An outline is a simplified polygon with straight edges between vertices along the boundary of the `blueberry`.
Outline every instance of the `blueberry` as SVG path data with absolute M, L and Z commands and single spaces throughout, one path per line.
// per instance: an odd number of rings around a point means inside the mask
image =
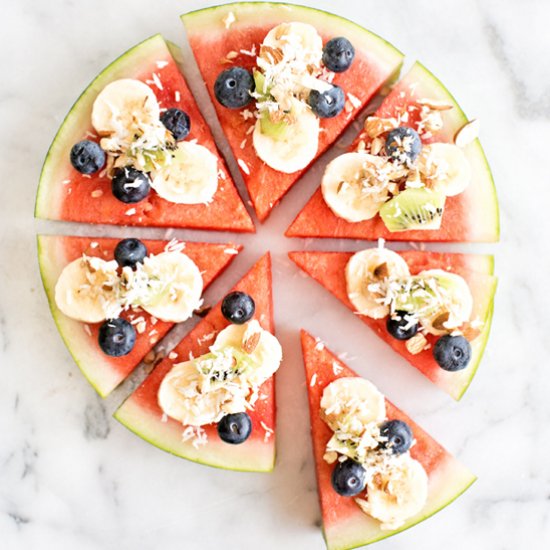
M 311 90 L 308 99 L 308 103 L 315 114 L 321 118 L 331 118 L 336 116 L 342 112 L 345 102 L 345 95 L 343 90 L 338 86 L 334 85 L 326 91 L 322 92 L 315 90 Z
M 366 483 L 366 470 L 362 465 L 355 461 L 349 458 L 342 462 L 338 462 L 332 473 L 331 481 L 334 489 L 339 495 L 348 497 L 357 495 L 364 490 Z
M 117 168 L 112 179 L 112 193 L 117 199 L 125 203 L 135 203 L 144 199 L 150 193 L 150 180 L 147 174 L 131 167 Z
M 109 356 L 118 357 L 126 355 L 133 349 L 136 339 L 136 332 L 133 326 L 127 321 L 121 318 L 114 319 L 105 321 L 101 326 L 99 330 L 98 343 L 103 352 Z
M 217 425 L 218 436 L 225 442 L 231 444 L 240 444 L 247 440 L 251 433 L 252 429 L 252 423 L 250 417 L 247 413 L 241 412 L 242 413 L 228 414 L 222 418 Z
M 189 116 L 183 110 L 176 108 L 170 108 L 161 115 L 160 119 L 163 124 L 172 134 L 174 138 L 178 141 L 185 139 L 190 133 L 191 124 Z
M 470 361 L 472 352 L 470 343 L 461 335 L 456 336 L 444 335 L 436 343 L 433 350 L 433 356 L 440 367 L 445 370 L 452 372 L 461 370 L 467 367 Z
M 413 434 L 411 429 L 408 424 L 400 420 L 390 420 L 383 423 L 380 429 L 380 434 L 388 440 L 382 443 L 381 446 L 390 450 L 394 454 L 402 454 L 409 450 L 413 441 Z
M 217 78 L 214 85 L 214 93 L 219 103 L 228 108 L 237 109 L 244 107 L 253 99 L 250 93 L 254 91 L 255 86 L 252 74 L 246 69 L 239 67 L 233 67 L 220 73 Z
M 395 338 L 399 340 L 408 340 L 416 334 L 418 330 L 418 323 L 412 318 L 410 313 L 403 311 L 396 311 L 394 314 L 389 316 L 386 324 L 388 332 Z
M 346 71 L 351 65 L 355 55 L 355 51 L 353 46 L 349 40 L 343 37 L 336 37 L 327 42 L 324 47 L 322 59 L 324 64 L 330 71 L 338 73 Z
M 386 155 L 404 164 L 410 164 L 414 162 L 420 154 L 422 147 L 422 142 L 417 132 L 413 128 L 403 126 L 393 129 L 388 133 L 385 145 L 385 149 Z
M 224 317 L 232 323 L 240 325 L 245 323 L 253 317 L 255 310 L 255 303 L 252 297 L 247 294 L 242 292 L 234 291 L 227 295 L 222 301 L 221 310 Z
M 72 148 L 70 154 L 70 161 L 73 167 L 79 172 L 83 174 L 91 174 L 96 172 L 104 166 L 106 161 L 106 157 L 105 153 L 97 143 L 89 140 L 84 140 L 75 144 Z
M 148 252 L 146 247 L 143 242 L 135 238 L 128 238 L 120 241 L 117 245 L 114 251 L 114 256 L 119 266 L 124 267 L 128 266 L 134 269 L 137 263 L 142 263 Z

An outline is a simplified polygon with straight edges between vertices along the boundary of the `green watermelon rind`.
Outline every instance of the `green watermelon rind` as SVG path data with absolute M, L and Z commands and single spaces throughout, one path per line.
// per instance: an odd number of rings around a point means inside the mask
M 63 121 L 52 142 L 46 155 L 40 176 L 35 205 L 35 217 L 46 219 L 59 219 L 59 209 L 62 204 L 62 200 L 56 200 L 56 195 L 62 191 L 61 179 L 54 176 L 60 172 L 60 168 L 67 160 L 64 153 L 66 142 L 75 142 L 82 139 L 82 128 L 89 127 L 93 101 L 99 92 L 109 82 L 127 74 L 128 70 L 139 66 L 141 60 L 149 59 L 157 49 L 166 47 L 166 43 L 159 33 L 146 39 L 128 50 L 111 63 L 87 86 L 74 103 Z
M 470 161 L 475 160 L 483 171 L 489 193 L 486 201 L 479 206 L 483 212 L 483 216 L 475 216 L 473 221 L 478 224 L 482 220 L 492 220 L 487 226 L 488 236 L 484 239 L 475 239 L 481 242 L 497 242 L 500 237 L 500 219 L 498 198 L 493 176 L 486 155 L 479 139 L 476 139 L 464 149 Z M 453 135 L 461 127 L 469 121 L 466 115 L 453 95 L 440 80 L 426 67 L 422 63 L 417 61 L 408 74 L 403 77 L 405 81 L 410 75 L 415 82 L 420 82 L 421 87 L 423 82 L 432 83 L 425 90 L 426 96 L 431 99 L 435 90 L 441 91 L 437 99 L 445 99 L 451 102 L 454 108 L 443 115 L 455 121 L 456 125 L 453 129 Z M 474 173 L 479 174 L 480 172 L 474 169 Z M 491 217 L 487 213 L 492 213 Z M 477 184 L 479 188 L 479 180 Z
M 150 430 L 146 428 L 147 424 L 151 419 L 150 415 L 145 412 L 142 406 L 129 399 L 113 414 L 113 417 L 133 433 L 152 445 L 174 456 L 207 466 L 219 469 L 244 472 L 271 473 L 275 466 L 276 455 L 271 448 L 265 445 L 259 444 L 257 449 L 247 449 L 248 461 L 245 456 L 235 458 L 234 462 L 229 462 L 227 454 L 223 454 L 223 448 L 228 445 L 220 441 L 215 443 L 210 439 L 195 457 L 190 452 L 189 445 L 183 451 L 177 451 L 172 444 L 164 443 L 172 441 L 170 437 L 164 438 L 162 433 L 158 431 L 159 426 L 157 421 L 152 422 Z M 208 445 L 213 452 L 210 454 L 205 452 Z M 173 426 L 166 423 L 166 430 L 171 430 Z M 222 462 L 219 457 L 224 457 Z
M 112 367 L 99 368 L 106 363 L 99 348 L 92 349 L 88 335 L 84 332 L 82 324 L 67 317 L 59 310 L 55 301 L 55 286 L 62 267 L 67 263 L 66 259 L 58 257 L 63 251 L 57 249 L 58 242 L 56 236 L 37 235 L 37 243 L 39 267 L 43 285 L 54 322 L 62 339 L 70 354 L 84 376 L 101 397 L 106 397 L 119 383 L 118 377 L 113 376 Z M 94 364 L 94 370 L 85 368 L 85 364 Z
M 460 485 L 453 492 L 452 496 L 445 500 L 440 498 L 441 502 L 428 512 L 413 518 L 400 528 L 396 530 L 391 530 L 386 532 L 378 530 L 379 535 L 367 540 L 357 537 L 353 542 L 347 542 L 343 541 L 339 543 L 335 541 L 336 537 L 329 537 L 323 528 L 323 534 L 328 550 L 350 550 L 375 543 L 388 538 L 394 535 L 401 533 L 430 518 L 451 504 L 467 491 L 475 482 L 478 478 L 474 474 L 453 457 L 447 460 L 447 476 L 453 481 L 455 486 Z M 460 473 L 460 478 L 457 478 L 457 473 Z
M 404 56 L 404 54 L 388 41 L 350 20 L 332 13 L 322 10 L 305 6 L 278 2 L 235 2 L 192 11 L 179 16 L 185 27 L 196 29 L 204 24 L 204 31 L 213 32 L 213 23 L 218 22 L 221 26 L 223 16 L 233 11 L 238 12 L 237 20 L 232 25 L 238 26 L 249 15 L 250 21 L 256 24 L 260 21 L 269 22 L 269 10 L 276 10 L 283 20 L 293 21 L 293 14 L 301 14 L 304 20 L 317 27 L 326 24 L 328 29 L 334 30 L 330 24 L 336 22 L 351 33 L 346 37 L 354 43 L 355 47 L 364 47 L 366 51 L 373 52 L 389 63 L 399 62 L 396 73 L 399 73 Z

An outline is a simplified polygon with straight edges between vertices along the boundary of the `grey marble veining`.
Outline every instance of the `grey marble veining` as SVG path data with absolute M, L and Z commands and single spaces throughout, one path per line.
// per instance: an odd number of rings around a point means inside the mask
M 550 302 L 548 287 L 550 256 L 544 231 L 550 227 L 546 208 L 550 201 L 547 151 L 550 110 L 550 5 L 547 0 L 388 0 L 384 3 L 368 0 L 303 2 L 350 17 L 383 36 L 408 54 L 407 64 L 418 58 L 446 83 L 469 115 L 482 120 L 482 140 L 496 179 L 501 207 L 502 242 L 495 246 L 432 246 L 437 249 L 494 251 L 500 280 L 492 336 L 479 374 L 461 403 L 454 403 L 401 360 L 334 299 L 296 271 L 285 254 L 298 247 L 357 250 L 361 243 L 285 240 L 283 232 L 318 183 L 323 166 L 337 151 L 330 152 L 290 194 L 255 237 L 184 231 L 172 232 L 175 237 L 217 241 L 234 240 L 246 246 L 229 271 L 207 291 L 206 302 L 216 302 L 266 248 L 273 251 L 277 330 L 286 354 L 278 379 L 278 463 L 273 475 L 231 473 L 207 468 L 175 458 L 143 442 L 110 417 L 135 380 L 102 401 L 84 379 L 65 348 L 50 316 L 37 269 L 35 237 L 36 231 L 162 237 L 165 231 L 126 230 L 34 222 L 32 214 L 37 178 L 48 146 L 70 105 L 91 79 L 119 53 L 156 31 L 181 44 L 180 12 L 208 5 L 204 0 L 158 3 L 142 0 L 111 2 L 8 0 L 3 7 L 0 102 L 2 182 L 0 186 L 0 457 L 0 548 L 8 550 L 122 549 L 183 548 L 188 549 L 323 549 L 311 451 L 305 387 L 297 331 L 302 327 L 325 339 L 330 349 L 347 355 L 348 364 L 369 378 L 470 467 L 480 480 L 454 504 L 412 530 L 376 545 L 379 550 L 541 549 L 550 546 L 550 342 L 546 328 Z M 192 322 L 177 329 L 183 335 Z

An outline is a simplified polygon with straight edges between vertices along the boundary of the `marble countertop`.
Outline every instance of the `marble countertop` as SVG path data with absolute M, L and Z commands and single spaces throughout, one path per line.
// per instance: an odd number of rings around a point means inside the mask
M 309 242 L 285 239 L 282 233 L 317 184 L 327 155 L 289 195 L 255 237 L 179 231 L 172 236 L 219 241 L 229 237 L 247 246 L 230 269 L 208 292 L 207 301 L 214 302 L 267 248 L 273 252 L 277 327 L 286 357 L 278 378 L 279 411 L 277 468 L 272 475 L 234 473 L 207 468 L 170 456 L 133 435 L 110 417 L 125 388 L 102 402 L 79 372 L 56 331 L 42 289 L 36 261 L 35 238 L 36 231 L 146 235 L 146 231 L 50 224 L 33 220 L 34 194 L 43 157 L 60 121 L 85 85 L 112 59 L 143 38 L 159 31 L 180 44 L 183 40 L 178 13 L 208 5 L 207 1 L 154 2 L 143 0 L 79 2 L 72 0 L 17 0 L 3 6 L 2 84 L 0 94 L 2 181 L 0 185 L 0 355 L 2 386 L 0 397 L 0 546 L 5 550 L 171 548 L 211 550 L 222 548 L 318 550 L 323 548 L 312 458 L 298 331 L 302 327 L 323 338 L 335 352 L 347 352 L 349 365 L 368 377 L 474 471 L 480 479 L 463 497 L 428 521 L 375 547 L 379 550 L 431 550 L 544 548 L 550 544 L 550 405 L 549 342 L 543 323 L 550 309 L 550 296 L 547 290 L 550 258 L 543 230 L 550 229 L 550 218 L 544 210 L 550 202 L 546 147 L 550 125 L 550 35 L 547 31 L 550 9 L 548 0 L 450 0 L 435 2 L 428 0 L 364 0 L 303 2 L 350 17 L 383 36 L 409 55 L 407 63 L 419 58 L 447 84 L 469 115 L 482 120 L 482 140 L 496 179 L 501 204 L 502 240 L 497 246 L 447 246 L 453 250 L 494 251 L 500 280 L 493 329 L 486 356 L 473 385 L 460 403 L 455 403 L 392 353 L 319 286 L 300 276 L 285 254 L 294 247 L 359 250 L 361 243 Z M 165 231 L 149 231 L 149 235 L 164 237 Z

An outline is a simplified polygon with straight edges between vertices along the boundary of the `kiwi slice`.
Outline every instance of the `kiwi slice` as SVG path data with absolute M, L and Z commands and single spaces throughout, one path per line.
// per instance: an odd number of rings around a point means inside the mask
M 440 227 L 445 203 L 445 195 L 441 193 L 424 188 L 410 188 L 403 191 L 384 204 L 380 210 L 380 215 L 385 225 L 389 231 L 394 232 L 404 231 L 418 229 L 439 229 Z
M 269 99 L 270 95 L 270 91 L 266 86 L 266 82 L 264 74 L 257 70 L 253 70 L 253 76 L 255 84 L 255 92 L 260 95 L 257 101 L 263 101 Z
M 289 124 L 283 120 L 277 122 L 273 122 L 270 117 L 268 112 L 264 111 L 260 118 L 260 124 L 261 132 L 276 141 L 285 139 L 288 133 L 289 128 Z

